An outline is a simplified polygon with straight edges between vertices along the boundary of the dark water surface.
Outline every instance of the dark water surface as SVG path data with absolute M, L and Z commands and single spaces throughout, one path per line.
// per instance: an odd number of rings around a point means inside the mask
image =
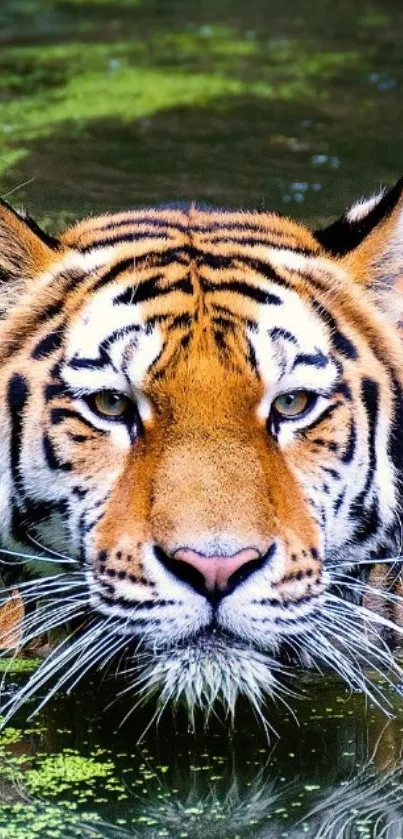
M 194 198 L 211 204 L 276 209 L 313 222 L 330 218 L 352 200 L 398 178 L 403 172 L 402 113 L 403 67 L 403 6 L 400 0 L 281 0 L 64 0 L 0 0 L 0 193 L 58 230 L 77 216 L 141 204 Z M 246 709 L 240 709 L 234 734 L 213 719 L 210 730 L 189 734 L 184 721 L 167 716 L 135 746 L 153 711 L 134 714 L 120 730 L 116 727 L 126 710 L 120 706 L 101 712 L 117 689 L 113 682 L 89 683 L 70 697 L 59 697 L 30 723 L 25 712 L 0 740 L 1 775 L 0 839 L 31 837 L 140 837 L 144 839 L 271 839 L 308 836 L 314 839 L 403 838 L 403 772 L 400 758 L 403 706 L 398 693 L 391 697 L 396 717 L 390 720 L 331 678 L 308 675 L 302 679 L 304 698 L 294 703 L 299 724 L 282 708 L 269 713 L 279 737 L 268 740 Z M 7 691 L 12 692 L 24 675 L 7 678 Z
M 216 204 L 281 210 L 306 219 L 328 218 L 356 196 L 369 193 L 381 183 L 393 182 L 403 171 L 402 132 L 402 56 L 403 6 L 400 0 L 280 0 L 13 0 L 0 0 L 0 195 L 16 189 L 12 200 L 29 205 L 31 211 L 57 225 L 82 214 L 162 201 L 193 199 Z
M 403 727 L 403 705 L 390 694 L 396 716 L 389 722 L 380 711 L 366 705 L 361 694 L 349 695 L 341 684 L 333 679 L 307 675 L 301 679 L 302 698 L 294 703 L 296 719 L 279 708 L 270 710 L 270 719 L 277 732 L 269 741 L 248 710 L 241 707 L 232 734 L 224 724 L 213 720 L 206 731 L 199 725 L 195 734 L 188 731 L 185 720 L 168 712 L 157 730 L 153 727 L 146 731 L 153 709 L 142 710 L 119 728 L 118 722 L 129 708 L 115 703 L 116 685 L 112 680 L 101 685 L 89 682 L 72 697 L 59 697 L 28 723 L 24 716 L 0 738 L 0 754 L 2 770 L 0 818 L 0 838 L 19 839 L 36 835 L 47 837 L 137 837 L 141 839 L 291 839 L 307 836 L 311 839 L 373 839 L 377 837 L 396 839 L 403 837 L 403 769 L 401 763 L 401 742 Z M 8 691 L 14 691 L 21 677 L 8 677 Z

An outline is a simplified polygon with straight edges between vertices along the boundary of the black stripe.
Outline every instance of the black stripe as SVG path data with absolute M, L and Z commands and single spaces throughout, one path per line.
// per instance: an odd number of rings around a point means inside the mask
M 51 303 L 35 317 L 32 327 L 37 326 L 44 322 L 49 320 L 55 317 L 61 313 L 64 307 L 65 300 L 63 295 L 63 298 L 61 300 Z
M 314 444 L 321 447 L 327 448 L 329 451 L 336 452 L 338 451 L 339 447 L 338 443 L 337 443 L 333 441 L 329 441 L 322 438 L 316 438 L 310 442 Z
M 353 418 L 351 418 L 348 440 L 344 451 L 340 459 L 342 463 L 350 463 L 354 457 L 356 446 L 357 434 L 355 422 Z
M 99 278 L 94 284 L 92 288 L 92 292 L 96 291 L 100 288 L 117 278 L 121 274 L 131 269 L 134 270 L 134 258 L 130 257 L 120 261 Z
M 185 278 L 173 283 L 168 286 L 161 288 L 158 281 L 163 277 L 159 274 L 136 285 L 127 288 L 113 299 L 113 305 L 131 305 L 140 303 L 155 297 L 170 294 L 178 291 L 190 295 L 193 293 L 193 287 L 190 278 Z
M 162 228 L 177 230 L 184 233 L 189 233 L 189 227 L 162 217 L 136 216 L 136 209 L 131 213 L 133 214 L 119 221 L 113 221 L 113 216 L 110 217 L 110 221 L 106 224 L 98 228 L 93 233 L 99 232 L 112 231 L 121 227 L 132 225 L 149 225 L 151 231 L 149 235 L 152 239 L 154 235 L 153 228 L 159 229 Z
M 333 478 L 336 480 L 340 479 L 340 473 L 336 470 L 330 467 L 322 466 L 321 469 L 328 474 Z
M 296 433 L 305 435 L 315 429 L 319 425 L 327 419 L 329 419 L 337 408 L 341 406 L 344 403 L 337 401 L 327 407 L 319 417 L 308 426 L 305 428 L 301 429 Z
M 242 255 L 238 255 L 236 261 L 244 267 L 248 268 L 274 282 L 275 284 L 288 289 L 293 289 L 292 283 L 277 274 L 272 265 L 268 262 L 264 262 L 255 258 L 249 258 Z
M 351 402 L 352 396 L 351 389 L 345 380 L 337 382 L 334 388 L 334 393 L 342 395 L 347 401 Z
M 94 292 L 111 282 L 121 274 L 127 271 L 136 272 L 136 269 L 142 268 L 144 264 L 154 264 L 156 268 L 175 262 L 182 264 L 188 264 L 189 258 L 189 249 L 182 247 L 166 248 L 161 251 L 149 251 L 144 254 L 130 257 L 120 261 L 94 282 L 92 290 Z
M 99 349 L 99 356 L 92 358 L 73 356 L 66 365 L 72 370 L 86 369 L 92 370 L 95 369 L 102 369 L 108 366 L 111 366 L 111 360 L 107 352 L 104 347 L 100 346 Z
M 63 340 L 63 336 L 60 331 L 55 331 L 50 333 L 38 342 L 32 351 L 31 355 L 34 360 L 41 360 L 47 357 L 60 348 Z
M 139 628 L 159 625 L 162 621 L 154 616 L 152 618 L 146 617 L 141 618 L 136 616 L 138 609 L 142 603 L 141 601 L 126 600 L 122 598 L 116 598 L 113 593 L 113 588 L 111 591 L 112 596 L 108 597 L 106 596 L 98 590 L 95 593 L 98 598 L 111 607 L 117 605 L 124 609 L 132 612 L 134 616 L 125 618 L 125 624 L 129 620 L 130 624 Z M 171 621 L 164 616 L 164 624 Z M 154 606 L 158 609 L 158 602 L 156 599 Z M 102 583 L 103 587 L 105 588 L 106 584 Z
M 394 465 L 396 472 L 396 476 L 401 488 L 403 479 L 403 394 L 402 387 L 399 381 L 392 374 L 392 391 L 394 399 L 393 406 L 393 411 L 392 430 L 388 442 L 388 453 Z
M 363 488 L 353 501 L 353 509 L 361 512 L 361 508 L 366 502 L 368 493 L 373 481 L 376 468 L 376 428 L 378 419 L 379 405 L 379 386 L 376 381 L 368 377 L 364 377 L 361 386 L 361 398 L 366 411 L 368 426 L 368 469 L 365 483 Z
M 56 512 L 66 517 L 68 508 L 67 501 L 62 499 L 52 501 L 48 500 L 44 501 L 30 499 L 25 502 L 24 510 L 25 526 L 30 525 L 35 525 L 46 521 Z M 22 517 L 21 519 L 21 524 L 24 524 Z
M 85 498 L 88 493 L 89 489 L 77 486 L 75 486 L 72 491 L 75 496 L 80 499 L 81 499 Z
M 257 362 L 255 350 L 251 342 L 247 336 L 246 341 L 248 352 L 246 359 L 246 363 L 251 367 L 255 375 L 260 379 L 259 372 L 259 366 Z
M 269 292 L 256 286 L 250 285 L 244 282 L 231 281 L 227 281 L 219 283 L 213 283 L 202 277 L 201 284 L 203 291 L 208 292 L 212 292 L 231 291 L 253 300 L 261 304 L 270 305 L 282 305 L 283 301 L 279 296 Z
M 44 394 L 45 402 L 51 401 L 55 397 L 62 395 L 66 392 L 66 386 L 62 383 L 50 383 L 45 386 L 44 390 Z
M 319 350 L 313 354 L 304 353 L 300 353 L 296 356 L 293 364 L 291 369 L 294 370 L 298 365 L 311 366 L 317 368 L 323 368 L 327 366 L 329 362 L 329 358 Z
M 190 314 L 186 313 L 181 313 L 183 314 L 178 315 L 173 318 L 171 322 L 168 326 L 168 331 L 174 330 L 181 327 L 185 328 L 189 328 L 192 323 L 192 318 Z M 169 315 L 165 317 L 170 317 Z
M 319 301 L 312 299 L 311 302 L 312 307 L 318 315 L 322 321 L 324 321 L 330 329 L 332 344 L 336 351 L 341 355 L 351 360 L 356 360 L 358 357 L 358 353 L 356 348 L 352 341 L 343 333 L 339 329 L 337 322 L 333 316 Z
M 93 425 L 85 418 L 78 412 L 70 408 L 59 407 L 51 409 L 50 414 L 50 420 L 53 425 L 59 425 L 67 419 L 73 419 L 78 421 L 94 432 L 95 430 L 99 431 L 99 429 L 95 429 Z M 100 430 L 103 434 L 108 432 Z
M 346 489 L 343 489 L 335 501 L 333 507 L 334 514 L 337 514 L 344 500 L 346 493 Z
M 220 314 L 216 316 L 212 316 L 210 320 L 213 326 L 216 327 L 224 333 L 228 332 L 232 335 L 234 335 L 236 331 L 236 327 L 233 320 L 230 320 L 221 316 Z
M 287 330 L 280 327 L 273 327 L 268 333 L 270 338 L 274 340 L 274 341 L 280 338 L 295 345 L 298 343 L 297 338 L 292 333 Z
M 104 247 L 115 246 L 127 242 L 133 242 L 148 239 L 169 239 L 169 234 L 146 231 L 148 232 L 137 232 L 132 229 L 129 233 L 118 235 L 115 237 L 112 236 L 94 241 L 90 244 L 79 248 L 80 252 L 85 253 L 89 252 L 92 250 Z
M 23 415 L 29 396 L 29 389 L 27 381 L 24 377 L 19 374 L 15 373 L 11 378 L 8 385 L 7 397 L 7 401 L 11 425 L 11 440 L 10 451 L 11 469 L 13 480 L 17 490 L 21 489 L 20 463 L 23 427 Z
M 221 235 L 209 236 L 208 244 L 213 244 L 236 245 L 253 247 L 265 245 L 274 249 L 291 251 L 299 255 L 308 256 L 315 254 L 315 251 L 299 246 L 295 246 L 286 242 L 281 242 L 281 237 L 279 242 L 272 241 L 265 235 L 261 238 L 253 238 L 245 236 L 236 236 L 236 237 Z M 231 258 L 236 258 L 237 254 L 233 254 Z M 273 231 L 273 235 L 277 238 L 277 234 Z M 191 232 L 198 232 L 192 228 Z M 258 229 L 256 233 L 263 232 Z M 241 259 L 245 254 L 240 254 Z
M 357 542 L 362 543 L 379 532 L 381 525 L 381 521 L 379 513 L 379 507 L 377 499 L 374 499 L 369 509 L 363 510 L 361 507 L 360 514 L 360 521 L 350 538 Z
M 89 274 L 88 272 L 76 267 L 74 267 L 65 270 L 59 274 L 57 278 L 58 282 L 62 281 L 64 286 L 63 291 L 65 295 L 69 290 L 74 290 L 78 285 L 88 278 Z
M 211 307 L 213 311 L 221 313 L 225 317 L 235 319 L 236 322 L 243 321 L 245 327 L 249 328 L 252 332 L 257 333 L 258 331 L 258 322 L 247 316 L 245 312 L 238 312 L 235 314 L 228 306 L 220 304 L 216 300 L 212 299 L 211 303 Z
M 127 335 L 141 331 L 143 327 L 137 324 L 130 324 L 126 326 L 116 329 L 108 336 L 104 339 L 99 346 L 99 354 L 102 359 L 108 358 L 111 365 L 112 363 L 110 357 L 109 350 L 115 342 L 126 337 Z
M 68 462 L 64 462 L 60 460 L 56 453 L 52 442 L 49 437 L 46 431 L 43 436 L 43 450 L 46 462 L 49 469 L 53 470 L 72 471 L 72 464 Z

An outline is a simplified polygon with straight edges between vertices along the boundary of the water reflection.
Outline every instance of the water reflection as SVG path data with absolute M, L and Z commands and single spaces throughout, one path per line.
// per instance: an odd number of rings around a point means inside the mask
M 364 698 L 358 694 L 349 696 L 338 682 L 306 676 L 302 685 L 306 696 L 297 709 L 299 724 L 273 709 L 272 720 L 280 736 L 269 744 L 247 708 L 240 708 L 236 731 L 231 734 L 225 725 L 214 720 L 209 728 L 190 735 L 182 718 L 167 716 L 157 732 L 151 728 L 139 746 L 135 743 L 148 721 L 146 712 L 121 729 L 116 729 L 116 710 L 110 709 L 94 718 L 94 696 L 99 696 L 99 686 L 90 682 L 79 697 L 63 697 L 51 703 L 24 734 L 13 733 L 3 751 L 3 780 L 0 788 L 3 804 L 0 808 L 0 836 L 16 839 L 29 835 L 32 824 L 43 824 L 42 836 L 166 839 L 292 839 L 305 836 L 317 839 L 398 839 L 403 836 L 403 763 L 401 753 L 403 710 L 400 699 L 394 698 L 396 718 L 389 720 L 376 708 L 366 708 Z M 102 684 L 103 700 L 114 687 Z

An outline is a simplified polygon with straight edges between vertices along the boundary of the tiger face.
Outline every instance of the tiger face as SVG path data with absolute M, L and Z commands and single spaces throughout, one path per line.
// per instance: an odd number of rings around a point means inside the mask
M 276 694 L 284 661 L 333 666 L 352 684 L 365 684 L 362 668 L 371 653 L 378 665 L 387 661 L 384 642 L 346 643 L 354 631 L 366 638 L 373 588 L 361 572 L 377 559 L 392 559 L 399 553 L 403 353 L 399 331 L 399 280 L 403 271 L 403 238 L 400 232 L 402 182 L 392 190 L 353 207 L 340 221 L 317 233 L 275 214 L 179 209 L 139 210 L 82 221 L 56 241 L 5 205 L 0 208 L 0 264 L 3 319 L 0 328 L 0 397 L 1 429 L 0 537 L 5 550 L 28 553 L 34 540 L 49 557 L 68 557 L 83 588 L 77 606 L 89 616 L 89 630 L 75 643 L 83 661 L 101 665 L 113 652 L 126 651 L 133 683 L 141 692 L 159 691 L 164 701 L 184 697 L 191 708 L 221 699 L 232 709 L 239 691 L 258 706 L 264 693 Z M 397 628 L 389 598 L 375 616 L 375 635 Z M 55 583 L 47 584 L 53 603 L 52 622 L 67 615 Z

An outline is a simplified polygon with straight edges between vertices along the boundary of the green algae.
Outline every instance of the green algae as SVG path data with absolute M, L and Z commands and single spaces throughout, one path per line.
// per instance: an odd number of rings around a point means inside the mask
M 0 673 L 5 673 L 9 675 L 14 674 L 28 674 L 34 672 L 39 667 L 43 660 L 39 658 L 32 658 L 12 657 L 14 658 L 5 657 L 0 659 Z
M 99 762 L 88 756 L 65 752 L 61 754 L 47 756 L 41 760 L 37 768 L 29 769 L 26 773 L 24 779 L 25 786 L 30 793 L 37 796 L 55 797 L 70 789 L 75 785 L 80 784 L 82 794 L 83 786 L 95 780 L 110 778 L 114 769 L 112 761 Z
M 340 193 L 346 201 L 378 185 L 380 180 L 393 180 L 400 172 L 400 93 L 403 76 L 400 33 L 403 13 L 399 0 L 390 0 L 385 5 L 320 4 L 299 0 L 297 16 L 293 0 L 268 6 L 261 0 L 217 4 L 209 0 L 142 0 L 16 0 L 0 7 L 0 192 L 30 205 L 31 210 L 45 219 L 47 226 L 61 227 L 77 215 L 130 205 L 181 199 L 197 199 L 220 204 L 269 207 L 310 217 L 327 216 L 340 207 Z
M 73 813 L 67 806 L 61 807 L 49 805 L 45 806 L 40 803 L 23 803 L 11 805 L 0 805 L 0 839 L 28 839 L 29 836 L 50 839 L 74 839 L 78 836 L 83 837 L 92 837 L 92 839 L 103 839 L 105 834 L 97 830 L 97 824 L 100 820 L 96 813 Z

